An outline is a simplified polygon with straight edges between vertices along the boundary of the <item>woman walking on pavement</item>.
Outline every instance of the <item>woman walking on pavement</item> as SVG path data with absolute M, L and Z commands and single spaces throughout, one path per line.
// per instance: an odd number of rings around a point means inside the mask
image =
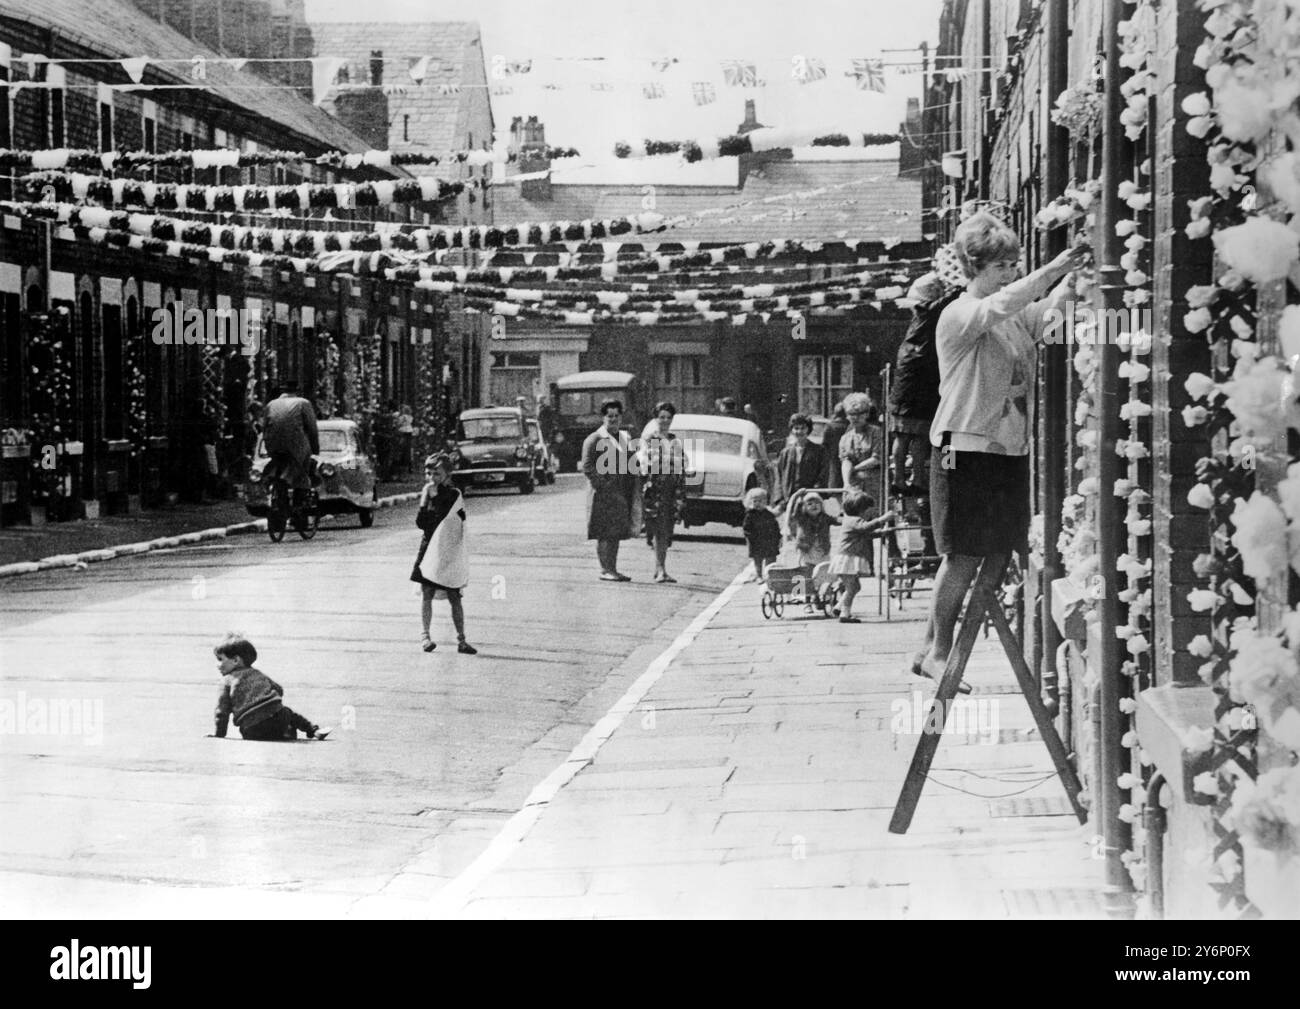
M 624 404 L 617 400 L 608 400 L 601 404 L 602 426 L 585 438 L 581 454 L 582 471 L 589 481 L 588 508 L 588 539 L 597 541 L 597 554 L 601 569 L 600 580 L 623 582 L 632 580 L 616 570 L 620 541 L 635 535 L 634 512 L 640 504 L 640 482 L 635 458 L 627 434 L 619 429 Z
M 644 441 L 641 450 L 643 516 L 647 541 L 654 551 L 656 566 L 654 577 L 655 582 L 672 583 L 677 581 L 666 572 L 666 555 L 671 544 L 675 525 L 681 518 L 686 499 L 686 478 L 687 462 L 682 442 L 670 429 L 676 410 L 672 403 L 666 401 L 658 404 L 655 409 L 657 425 Z
M 410 580 L 421 585 L 422 648 L 427 653 L 437 648 L 430 635 L 433 598 L 437 595 L 448 599 L 458 640 L 458 653 L 469 655 L 477 654 L 477 650 L 468 644 L 465 637 L 462 590 L 468 581 L 468 561 L 463 527 L 466 517 L 462 496 L 450 481 L 450 461 L 444 453 L 437 453 L 424 460 L 426 483 L 421 493 L 415 524 L 424 532 Z
M 970 283 L 965 291 L 942 311 L 935 338 L 940 370 L 940 402 L 931 427 L 930 493 L 937 550 L 943 558 L 932 595 L 931 614 L 923 649 L 913 660 L 912 673 L 938 679 L 946 668 L 962 603 L 978 571 L 981 584 L 991 589 L 1000 583 L 1011 552 L 1025 549 L 1030 518 L 1028 398 L 1034 386 L 1038 340 L 1071 293 L 1068 275 L 1087 261 L 1090 250 L 1076 245 L 1030 275 L 1018 280 L 1020 245 L 1015 233 L 990 213 L 977 213 L 959 226 L 952 242 Z

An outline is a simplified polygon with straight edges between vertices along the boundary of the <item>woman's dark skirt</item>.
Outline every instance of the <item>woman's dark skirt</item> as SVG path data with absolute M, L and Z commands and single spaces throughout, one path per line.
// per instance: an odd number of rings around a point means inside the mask
M 955 451 L 947 446 L 931 453 L 930 498 L 935 542 L 938 554 L 980 557 L 1026 550 L 1030 521 L 1030 502 L 1029 457 Z

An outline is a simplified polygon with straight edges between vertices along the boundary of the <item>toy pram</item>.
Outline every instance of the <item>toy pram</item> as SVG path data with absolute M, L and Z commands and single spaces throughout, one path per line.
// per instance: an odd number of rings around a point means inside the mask
M 837 579 L 828 574 L 829 562 L 823 562 L 815 566 L 768 565 L 765 576 L 766 588 L 759 603 L 764 619 L 781 618 L 786 605 L 805 607 L 806 612 L 816 612 L 825 617 L 831 617 L 841 590 Z

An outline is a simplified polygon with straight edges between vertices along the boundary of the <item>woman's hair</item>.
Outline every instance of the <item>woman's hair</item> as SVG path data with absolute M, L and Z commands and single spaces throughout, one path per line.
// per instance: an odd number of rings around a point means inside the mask
M 618 410 L 621 415 L 624 411 L 624 407 L 622 401 L 615 399 L 609 399 L 602 402 L 600 406 L 600 414 L 602 417 L 612 408 Z
M 793 431 L 796 426 L 806 426 L 811 432 L 813 425 L 810 416 L 803 413 L 796 412 L 790 416 L 788 426 L 789 430 Z
M 425 468 L 435 467 L 449 473 L 451 472 L 451 460 L 449 455 L 444 452 L 436 452 L 426 457 L 424 464 Z
M 656 416 L 660 413 L 666 412 L 674 417 L 677 411 L 675 405 L 668 401 L 663 401 L 655 405 L 654 412 Z
M 832 410 L 832 419 L 843 420 L 847 420 L 846 411 L 844 401 L 837 402 Z
M 854 392 L 845 397 L 843 404 L 846 414 L 855 411 L 864 411 L 870 416 L 874 411 L 875 407 L 870 395 L 864 392 Z
M 1013 231 L 990 213 L 980 212 L 973 215 L 959 225 L 955 232 L 952 245 L 960 263 L 968 278 L 973 278 L 991 263 L 1009 259 L 1018 259 L 1020 254 L 1020 242 Z
M 214 655 L 219 658 L 232 657 L 239 658 L 246 667 L 251 667 L 257 658 L 257 650 L 247 639 L 237 632 L 229 632 L 223 641 L 214 648 Z
M 841 503 L 841 507 L 844 514 L 853 517 L 861 517 L 867 514 L 874 506 L 874 499 L 868 495 L 859 491 L 852 491 L 844 494 Z
M 755 510 L 761 508 L 767 500 L 768 496 L 767 491 L 761 487 L 753 487 L 744 494 L 744 505 L 747 510 Z

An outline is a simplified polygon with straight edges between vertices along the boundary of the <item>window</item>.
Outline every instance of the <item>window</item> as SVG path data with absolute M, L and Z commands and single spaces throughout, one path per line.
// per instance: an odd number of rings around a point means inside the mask
M 151 153 L 156 153 L 156 120 L 147 118 L 143 120 L 143 133 L 144 151 Z
M 409 126 L 410 118 L 409 114 L 403 114 L 403 141 L 408 143 L 410 139 L 409 134 Z
M 106 152 L 113 150 L 113 108 L 111 104 L 101 102 L 99 106 L 99 118 L 100 152 Z
M 851 355 L 800 355 L 799 362 L 798 411 L 813 416 L 828 416 L 833 406 L 853 391 L 853 359 Z
M 56 149 L 65 145 L 65 98 L 66 74 L 64 68 L 57 66 L 48 66 L 47 71 L 49 86 L 49 146 Z
M 704 356 L 684 355 L 658 355 L 653 357 L 654 397 L 655 402 L 666 400 L 672 402 L 680 412 L 712 412 L 712 390 L 708 387 L 707 360 Z
M 381 86 L 383 82 L 383 56 L 381 50 L 372 50 L 370 54 L 370 82 L 372 86 Z

